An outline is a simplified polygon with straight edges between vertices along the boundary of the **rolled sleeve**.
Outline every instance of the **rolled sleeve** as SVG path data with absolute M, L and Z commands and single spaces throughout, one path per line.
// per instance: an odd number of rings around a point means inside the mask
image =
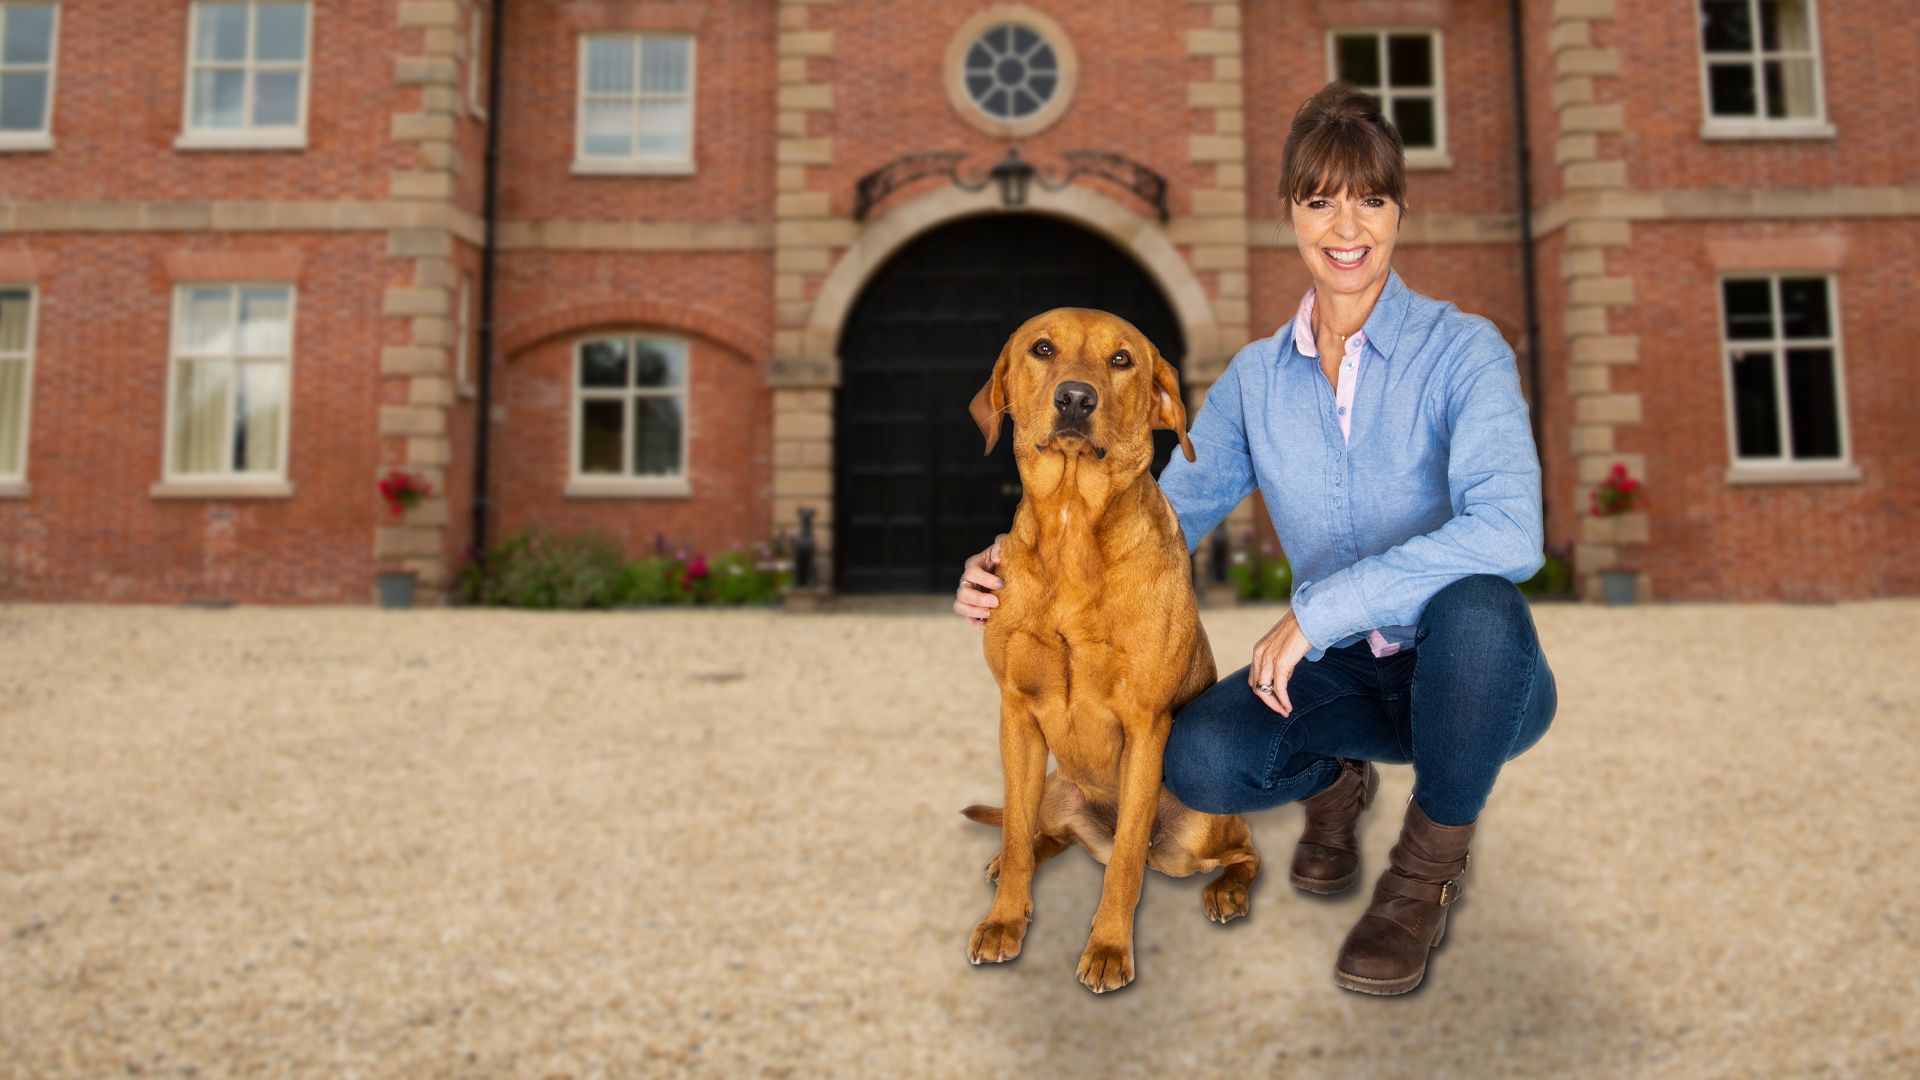
M 1176 514 L 1189 554 L 1255 488 L 1255 476 L 1248 443 L 1240 381 L 1242 364 L 1257 362 L 1257 354 L 1251 345 L 1240 353 L 1211 387 L 1190 427 L 1189 436 L 1197 460 L 1189 462 L 1177 451 L 1159 477 L 1159 485 Z

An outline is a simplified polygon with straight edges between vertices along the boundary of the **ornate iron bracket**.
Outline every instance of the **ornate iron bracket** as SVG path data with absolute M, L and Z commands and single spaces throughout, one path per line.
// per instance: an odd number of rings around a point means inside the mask
M 1032 179 L 1048 190 L 1061 190 L 1082 175 L 1098 176 L 1127 189 L 1155 207 L 1161 224 L 1169 221 L 1166 178 L 1145 166 L 1112 152 L 1088 150 L 1065 151 L 1061 156 L 1068 162 L 1068 171 L 1057 177 L 1049 177 L 1019 157 L 1017 148 L 1009 147 L 1007 157 L 986 171 L 963 177 L 959 166 L 965 155 L 959 152 L 937 151 L 907 154 L 861 177 L 856 183 L 853 219 L 861 222 L 873 208 L 895 190 L 917 179 L 945 174 L 956 187 L 975 193 L 995 181 L 1001 185 L 1003 205 L 1024 205 L 1026 181 Z

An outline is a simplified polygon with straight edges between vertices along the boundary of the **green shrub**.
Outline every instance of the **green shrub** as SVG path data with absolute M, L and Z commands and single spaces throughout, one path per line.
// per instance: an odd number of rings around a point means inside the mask
M 780 582 L 777 574 L 761 569 L 750 552 L 737 551 L 721 556 L 711 563 L 705 585 L 712 602 L 719 604 L 762 604 L 771 602 L 776 598 Z
M 475 594 L 469 598 L 483 604 L 538 609 L 564 609 L 607 608 L 618 602 L 623 581 L 624 557 L 617 542 L 608 537 L 590 533 L 557 536 L 535 525 L 519 531 L 487 553 L 483 569 L 469 575 L 463 572 Z
M 1566 560 L 1552 553 L 1547 553 L 1542 568 L 1532 577 L 1518 585 L 1523 594 L 1531 596 L 1559 596 L 1568 594 L 1571 590 L 1571 577 L 1570 566 Z
M 625 604 L 676 604 L 691 603 L 695 597 L 681 584 L 685 568 L 678 560 L 663 556 L 655 556 L 628 564 L 622 572 L 619 602 Z

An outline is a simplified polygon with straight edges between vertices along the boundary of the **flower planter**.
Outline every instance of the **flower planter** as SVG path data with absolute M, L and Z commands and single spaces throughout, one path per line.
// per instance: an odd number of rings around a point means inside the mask
M 408 571 L 383 571 L 378 574 L 379 607 L 383 609 L 405 609 L 412 607 L 416 580 L 415 573 Z
M 1614 570 L 1602 570 L 1600 575 L 1605 603 L 1610 606 L 1629 605 L 1634 603 L 1637 591 L 1638 576 L 1637 572 Z

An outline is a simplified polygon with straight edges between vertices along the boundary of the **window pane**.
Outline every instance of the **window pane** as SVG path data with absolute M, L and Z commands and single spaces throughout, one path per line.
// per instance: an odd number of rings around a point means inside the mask
M 1811 118 L 1817 115 L 1814 62 L 1810 59 L 1765 61 L 1763 68 L 1766 85 L 1766 99 L 1767 115 L 1772 118 Z
M 627 372 L 627 341 L 622 339 L 587 342 L 582 348 L 581 385 L 590 388 L 613 388 L 624 389 L 629 386 Z
M 677 397 L 643 397 L 635 399 L 637 430 L 634 445 L 635 450 L 634 473 L 639 476 L 672 476 L 680 473 L 681 420 L 681 400 Z
M 588 93 L 628 93 L 634 89 L 632 39 L 627 37 L 593 37 L 587 41 L 587 75 L 586 88 Z
M 1780 455 L 1777 399 L 1774 386 L 1773 355 L 1769 350 L 1732 354 L 1737 454 L 1741 457 L 1776 457 Z
M 291 71 L 255 73 L 255 84 L 253 125 L 259 127 L 298 127 L 299 120 L 300 73 Z
M 255 356 L 266 355 L 285 356 L 290 350 L 290 319 L 291 299 L 289 291 L 283 288 L 248 288 L 241 291 L 239 300 L 240 340 L 238 352 Z
M 640 130 L 639 153 L 646 156 L 686 157 L 690 151 L 690 108 L 686 102 L 642 101 L 640 105 Z
M 1811 21 L 1806 0 L 1760 0 L 1759 11 L 1762 45 L 1767 50 L 1802 50 L 1812 48 Z
M 188 289 L 181 317 L 180 352 L 195 354 L 226 354 L 232 352 L 231 325 L 231 289 L 222 287 Z
M 965 67 L 970 71 L 990 71 L 994 64 L 994 58 L 982 42 L 976 41 L 970 48 L 966 58 Z
M 231 366 L 225 361 L 207 362 L 180 361 L 176 366 L 173 456 L 175 471 L 187 473 L 222 472 L 227 470 L 226 384 Z
M 285 386 L 287 366 L 280 362 L 257 362 L 239 365 L 241 377 L 235 389 L 236 422 L 233 447 L 233 461 L 239 470 L 273 472 L 278 470 L 281 430 L 286 404 Z
M 194 56 L 202 61 L 244 61 L 246 57 L 246 38 L 248 15 L 246 4 L 228 4 L 202 3 L 197 5 L 197 30 Z
M 193 126 L 197 128 L 238 128 L 244 125 L 243 107 L 245 74 L 243 70 L 201 70 L 194 73 L 194 89 Z
M 1424 35 L 1391 35 L 1387 40 L 1389 75 L 1389 85 L 1399 87 L 1429 87 L 1433 86 L 1432 39 Z
M 669 343 L 642 341 L 637 343 L 636 387 L 645 388 L 679 387 L 685 385 L 685 348 Z
M 1012 105 L 1010 93 L 1005 88 L 992 90 L 980 103 L 983 109 L 992 115 L 1005 118 L 1012 115 Z
M 1826 284 L 1825 278 L 1786 278 L 1781 280 L 1782 337 L 1791 338 L 1828 338 L 1832 332 L 1829 317 Z
M 305 59 L 306 5 L 302 3 L 261 4 L 257 9 L 254 59 L 264 61 L 297 61 Z
M 1393 122 L 1400 131 L 1405 149 L 1437 148 L 1437 135 L 1434 119 L 1434 101 L 1427 99 L 1400 99 L 1393 103 Z
M 583 155 L 590 156 L 626 157 L 632 154 L 631 128 L 634 104 L 627 101 L 588 100 L 585 104 L 585 129 Z
M 50 4 L 14 5 L 6 7 L 4 30 L 0 37 L 4 37 L 4 51 L 0 56 L 6 63 L 41 64 L 50 63 L 54 6 Z
M 658 37 L 649 36 L 642 39 L 641 90 L 647 92 L 685 92 L 689 87 L 688 69 L 691 38 Z
M 1748 339 L 1767 339 L 1773 336 L 1770 283 L 1765 280 L 1728 280 L 1723 282 L 1723 297 L 1726 316 L 1726 335 L 1729 340 Z
M 1707 52 L 1730 51 L 1750 51 L 1754 45 L 1748 0 L 1704 0 L 1701 15 L 1705 48 Z
M 0 131 L 40 131 L 45 129 L 45 112 L 48 75 L 45 71 L 0 73 Z
M 1028 28 L 1017 24 L 1012 27 L 1013 37 L 1013 50 L 1015 54 L 1023 56 L 1039 43 L 1038 35 Z
M 25 414 L 26 366 L 23 360 L 0 360 L 0 476 L 18 476 L 22 470 L 23 449 L 21 445 Z
M 27 333 L 29 310 L 29 294 L 22 290 L 8 290 L 0 293 L 0 353 L 14 354 L 24 352 L 27 347 Z
M 1790 435 L 1795 459 L 1840 457 L 1839 417 L 1832 351 L 1824 348 L 1814 349 L 1789 349 L 1786 355 Z
M 1750 64 L 1716 64 L 1709 67 L 1710 112 L 1716 116 L 1757 116 L 1753 69 Z
M 621 474 L 622 432 L 625 402 L 617 400 L 588 400 L 582 402 L 580 469 L 582 474 Z
M 1377 37 L 1370 35 L 1356 36 L 1336 36 L 1336 53 L 1338 69 L 1338 76 L 1362 87 L 1380 86 L 1381 82 Z
M 1056 57 L 1051 45 L 1043 43 L 1038 50 L 1033 53 L 1029 59 L 1029 69 L 1034 72 L 1057 73 L 1058 66 Z

